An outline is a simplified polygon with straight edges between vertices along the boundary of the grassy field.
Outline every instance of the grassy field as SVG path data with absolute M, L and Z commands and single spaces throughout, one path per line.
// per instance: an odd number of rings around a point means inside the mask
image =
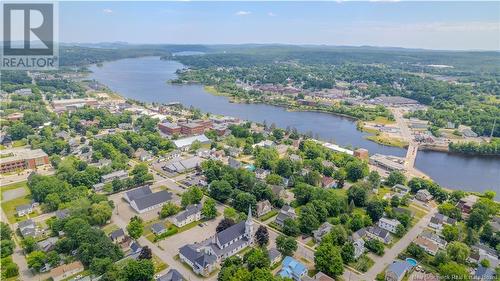
M 119 229 L 119 227 L 114 224 L 109 224 L 105 226 L 102 229 L 106 235 L 108 235 L 112 232 Z
M 271 210 L 270 212 L 260 217 L 259 216 L 259 220 L 263 222 L 266 221 L 271 218 L 277 215 L 278 213 L 278 211 L 276 210 Z
M 6 215 L 9 222 L 14 223 L 25 220 L 29 217 L 27 216 L 21 218 L 17 217 L 17 213 L 15 208 L 20 205 L 26 204 L 30 204 L 32 200 L 31 194 L 25 182 L 22 182 L 2 187 L 1 188 L 2 199 L 3 197 L 3 193 L 6 191 L 15 189 L 20 188 L 24 188 L 27 194 L 21 197 L 10 200 L 6 202 L 1 202 L 1 206 Z M 35 212 L 29 216 L 34 216 L 38 215 L 35 210 Z
M 365 272 L 369 270 L 374 264 L 374 261 L 371 259 L 366 255 L 362 255 L 356 261 L 349 264 L 349 266 L 361 272 Z
M 396 122 L 391 120 L 390 120 L 386 117 L 378 116 L 378 118 L 377 116 L 373 122 L 379 124 L 385 125 L 389 124 L 393 124 Z
M 153 254 L 153 258 L 152 259 L 154 266 L 154 272 L 157 273 L 162 271 L 169 267 L 169 265 L 164 262 L 157 256 Z
M 372 136 L 367 136 L 366 139 L 370 140 L 383 145 L 390 146 L 398 147 L 403 148 L 408 146 L 408 143 L 404 141 L 398 139 L 392 138 L 387 137 L 382 135 L 374 135 Z

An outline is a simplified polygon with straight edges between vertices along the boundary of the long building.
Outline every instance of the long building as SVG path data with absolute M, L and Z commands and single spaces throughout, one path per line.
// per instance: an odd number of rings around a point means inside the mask
M 39 149 L 34 150 L 23 148 L 14 148 L 0 151 L 0 173 L 4 173 L 22 170 L 27 169 L 34 169 L 39 166 L 49 164 L 48 156 L 43 150 Z

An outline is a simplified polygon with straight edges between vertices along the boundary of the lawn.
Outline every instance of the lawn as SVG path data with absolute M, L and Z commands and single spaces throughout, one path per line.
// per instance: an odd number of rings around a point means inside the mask
M 259 220 L 263 222 L 266 221 L 271 218 L 277 215 L 278 214 L 278 210 L 271 210 L 270 212 L 260 217 L 259 216 Z
M 13 141 L 12 146 L 13 148 L 17 147 L 21 147 L 26 145 L 26 141 L 24 140 L 15 140 L 17 141 Z
M 349 263 L 349 266 L 361 272 L 366 272 L 374 265 L 374 261 L 371 259 L 366 255 L 361 255 L 355 262 Z
M 164 262 L 157 256 L 153 254 L 153 258 L 154 270 L 155 268 L 154 272 L 157 273 L 162 271 L 169 267 L 169 265 Z
M 108 235 L 112 232 L 119 229 L 119 227 L 114 224 L 109 224 L 105 226 L 102 229 L 106 235 Z
M 199 221 L 195 221 L 181 227 L 180 228 L 176 226 L 169 222 L 165 222 L 166 232 L 161 235 L 158 236 L 151 232 L 151 225 L 155 223 L 161 221 L 159 220 L 155 221 L 153 221 L 145 226 L 144 233 L 143 235 L 150 241 L 154 243 L 158 241 L 162 240 L 166 238 L 185 231 L 190 229 L 196 226 L 200 223 L 204 221 L 203 220 Z
M 32 198 L 30 192 L 27 186 L 26 187 L 26 182 L 21 182 L 23 183 L 18 183 L 2 187 L 1 191 L 2 193 L 8 190 L 11 190 L 16 188 L 25 187 L 27 195 L 4 202 L 1 203 L 1 206 L 6 215 L 9 222 L 14 223 L 24 220 L 28 218 L 27 216 L 21 218 L 17 217 L 17 213 L 15 208 L 20 205 L 27 204 L 31 204 Z M 35 213 L 29 216 L 34 216 L 38 215 L 35 210 Z
M 378 116 L 378 118 L 377 116 L 373 122 L 380 124 L 386 125 L 388 124 L 392 124 L 396 122 L 391 120 L 390 120 L 386 117 Z

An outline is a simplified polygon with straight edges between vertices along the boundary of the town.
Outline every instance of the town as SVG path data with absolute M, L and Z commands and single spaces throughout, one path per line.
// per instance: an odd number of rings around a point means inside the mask
M 393 97 L 375 98 L 369 102 L 390 105 L 396 126 L 364 122 L 363 127 L 398 135 L 409 146 L 406 158 L 371 153 L 365 148 L 348 148 L 313 138 L 292 128 L 285 129 L 228 116 L 205 113 L 178 103 L 145 103 L 123 98 L 95 80 L 85 80 L 85 72 L 61 71 L 56 75 L 39 72 L 13 72 L 2 76 L 2 127 L 0 159 L 2 212 L 1 235 L 2 279 L 9 280 L 288 280 L 348 280 L 427 281 L 447 279 L 491 281 L 499 277 L 500 225 L 500 205 L 494 191 L 479 192 L 451 191 L 438 185 L 413 167 L 418 147 L 424 143 L 443 141 L 425 134 L 427 127 L 406 114 L 422 106 L 410 99 Z M 293 102 L 307 106 L 329 95 L 342 95 L 344 88 L 301 98 Z M 282 88 L 271 91 L 296 96 L 294 89 Z M 241 86 L 268 91 L 268 86 L 241 84 Z M 467 135 L 467 127 L 461 133 Z

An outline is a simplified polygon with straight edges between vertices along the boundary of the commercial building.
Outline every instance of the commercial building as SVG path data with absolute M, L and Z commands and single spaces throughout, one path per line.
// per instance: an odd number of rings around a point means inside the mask
M 52 105 L 56 113 L 59 113 L 67 111 L 73 111 L 79 108 L 86 106 L 90 106 L 94 107 L 98 105 L 98 101 L 96 99 L 90 98 L 86 98 L 84 99 L 72 99 L 56 100 L 52 101 Z
M 154 193 L 153 194 L 149 186 L 144 186 L 129 191 L 125 193 L 124 198 L 136 212 L 141 213 L 147 212 L 160 207 L 168 201 L 172 200 L 172 194 L 164 190 Z
M 393 156 L 388 156 L 380 154 L 375 154 L 370 157 L 369 163 L 376 166 L 380 167 L 389 171 L 403 171 L 405 170 L 404 165 L 404 159 L 399 157 Z
M 25 148 L 13 148 L 9 149 L 0 151 L 0 173 L 5 173 L 27 169 L 34 169 L 38 167 L 44 165 L 49 164 L 48 156 L 43 150 L 39 149 L 32 150 Z
M 197 141 L 198 142 L 202 144 L 209 144 L 210 140 L 203 134 L 199 135 L 197 135 L 181 139 L 175 140 L 173 141 L 175 146 L 179 149 L 185 151 L 189 149 L 193 143 Z

